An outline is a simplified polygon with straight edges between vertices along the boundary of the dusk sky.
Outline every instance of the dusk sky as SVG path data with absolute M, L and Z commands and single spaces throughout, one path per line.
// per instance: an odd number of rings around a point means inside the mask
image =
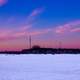
M 56 48 L 60 47 L 65 48 L 80 48 L 80 0 L 0 0 L 0 50 L 20 50 L 25 48 L 29 48 L 29 35 L 31 35 L 32 39 L 32 45 L 40 45 L 42 47 L 49 47 Z M 61 42 L 61 46 L 60 44 Z

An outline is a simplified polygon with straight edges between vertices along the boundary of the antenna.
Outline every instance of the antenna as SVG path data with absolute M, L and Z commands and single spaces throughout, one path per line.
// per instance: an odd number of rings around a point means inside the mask
M 31 34 L 29 37 L 29 47 L 31 50 L 32 45 Z
M 63 42 L 59 41 L 59 48 L 62 48 L 62 43 Z

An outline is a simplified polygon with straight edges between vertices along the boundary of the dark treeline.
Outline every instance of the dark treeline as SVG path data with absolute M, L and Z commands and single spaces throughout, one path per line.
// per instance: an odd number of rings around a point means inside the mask
M 36 49 L 25 50 L 27 49 L 23 50 L 22 49 L 22 53 L 26 53 L 29 54 L 27 53 L 32 54 L 80 54 L 80 49 L 64 49 L 66 48 L 62 49 L 58 49 L 54 48 L 55 49 L 51 48 L 34 48 Z
M 0 54 L 80 54 L 80 49 L 72 49 L 58 48 L 59 49 L 55 48 L 42 48 L 38 47 L 34 47 L 30 49 L 24 49 L 21 51 L 6 51 L 0 52 Z

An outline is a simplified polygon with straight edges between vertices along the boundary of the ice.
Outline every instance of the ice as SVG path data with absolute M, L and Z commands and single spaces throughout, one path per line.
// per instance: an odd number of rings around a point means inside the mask
M 54 55 L 35 55 L 29 54 L 31 55 L 0 55 L 0 80 L 80 80 L 80 56 L 79 54 L 75 55 L 66 54 Z

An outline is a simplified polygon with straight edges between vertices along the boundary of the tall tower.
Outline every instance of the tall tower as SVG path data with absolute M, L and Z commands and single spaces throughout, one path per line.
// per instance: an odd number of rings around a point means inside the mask
M 62 48 L 62 43 L 63 42 L 59 41 L 59 48 Z
M 32 45 L 31 34 L 29 37 L 29 47 L 31 50 Z

